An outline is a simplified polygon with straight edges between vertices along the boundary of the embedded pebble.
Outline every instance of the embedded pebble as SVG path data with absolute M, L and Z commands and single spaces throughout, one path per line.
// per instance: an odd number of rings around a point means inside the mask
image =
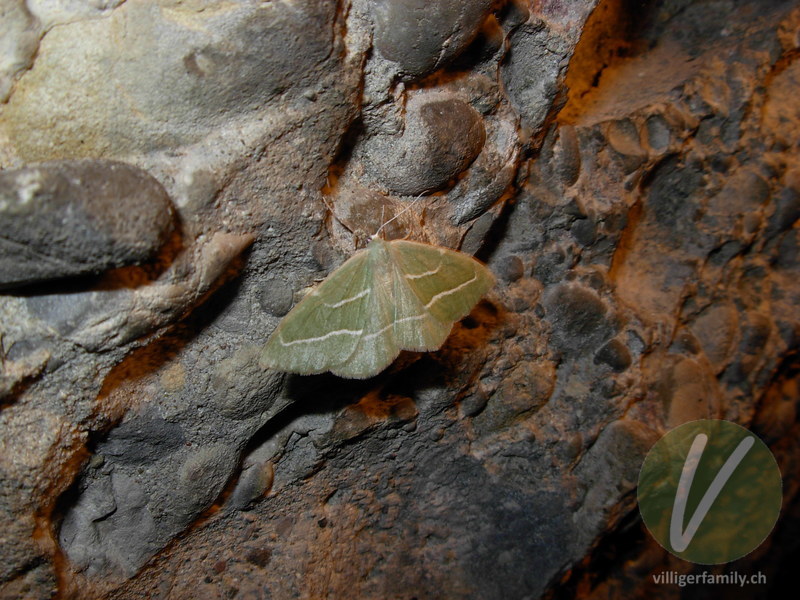
M 690 330 L 681 327 L 676 334 L 669 350 L 677 354 L 687 354 L 696 355 L 701 352 L 701 347 L 700 343 L 695 336 Z
M 547 317 L 553 329 L 553 343 L 567 354 L 579 355 L 591 350 L 610 337 L 615 328 L 612 317 L 602 299 L 592 290 L 572 284 L 562 284 L 547 294 L 545 301 Z
M 133 463 L 140 464 L 149 464 L 160 459 L 182 447 L 184 443 L 184 435 L 182 427 L 178 424 L 166 421 L 157 409 L 148 407 L 139 414 L 129 413 L 121 424 L 112 430 L 106 440 L 98 445 L 97 451 L 105 456 L 113 458 L 117 462 L 123 464 Z
M 552 395 L 555 381 L 552 365 L 545 363 L 541 365 L 521 362 L 505 374 L 497 390 L 491 395 L 485 408 L 475 411 L 474 423 L 480 432 L 500 431 L 544 406 Z
M 242 510 L 267 493 L 270 489 L 274 480 L 274 467 L 272 461 L 265 461 L 265 462 L 248 466 L 243 470 L 229 499 L 226 503 L 226 509 Z
M 595 356 L 594 362 L 606 364 L 617 372 L 621 372 L 627 369 L 630 365 L 632 361 L 631 353 L 623 343 L 617 339 L 612 339 L 599 350 Z
M 179 470 L 179 486 L 176 491 L 180 499 L 183 511 L 187 514 L 191 514 L 208 507 L 220 493 L 229 477 L 235 467 L 238 457 L 237 449 L 225 444 L 213 444 L 200 449 L 188 457 Z
M 510 51 L 501 67 L 502 79 L 512 104 L 519 114 L 522 124 L 532 130 L 536 130 L 544 121 L 552 106 L 558 90 L 556 83 L 562 75 L 565 66 L 562 61 L 569 45 L 567 41 L 558 37 L 554 32 L 540 25 L 527 24 L 520 27 L 509 36 Z
M 505 281 L 512 282 L 519 280 L 524 274 L 524 264 L 522 259 L 516 255 L 510 255 L 493 262 L 494 271 Z
M 544 253 L 537 257 L 534 265 L 533 276 L 544 284 L 551 284 L 560 281 L 571 265 L 571 258 L 562 248 L 556 248 L 555 250 Z
M 786 187 L 777 194 L 774 211 L 769 220 L 768 230 L 768 235 L 773 235 L 783 231 L 789 230 L 800 217 L 800 193 L 796 190 L 790 187 Z
M 173 229 L 173 209 L 169 198 L 159 182 L 142 170 L 120 162 L 97 160 L 55 161 L 21 169 L 0 172 L 0 230 L 4 231 L 0 243 L 0 289 L 59 278 L 99 272 L 116 267 L 144 262 L 157 252 Z
M 257 362 L 262 348 L 256 346 L 246 346 L 237 350 L 232 357 L 219 361 L 215 366 L 211 381 L 219 409 L 224 416 L 236 420 L 245 419 L 266 411 L 271 407 L 278 392 L 282 374 L 278 371 L 262 369 Z
M 570 231 L 575 239 L 581 246 L 590 247 L 596 239 L 596 227 L 594 222 L 590 219 L 586 218 L 578 219 L 570 226 Z
M 712 305 L 701 312 L 694 320 L 690 327 L 716 372 L 718 373 L 725 367 L 736 344 L 739 333 L 738 328 L 741 319 L 732 304 L 723 302 Z
M 459 410 L 461 417 L 473 417 L 481 413 L 485 408 L 490 398 L 490 396 L 482 386 L 478 386 L 474 393 L 467 395 L 460 403 Z
M 574 127 L 568 124 L 562 124 L 557 131 L 558 136 L 552 150 L 555 174 L 564 185 L 568 187 L 572 186 L 577 180 L 580 174 L 581 164 L 580 149 L 577 134 Z
M 405 79 L 416 79 L 427 75 L 457 56 L 468 46 L 477 33 L 493 4 L 492 0 L 444 0 L 433 2 L 426 0 L 373 0 L 376 24 L 375 35 L 375 46 L 382 57 L 397 64 Z
M 617 157 L 621 163 L 624 173 L 628 174 L 636 170 L 642 165 L 646 158 L 646 153 L 641 145 L 637 128 L 630 119 L 623 119 L 610 122 L 606 133 L 609 145 L 617 154 Z
M 281 317 L 288 313 L 294 302 L 292 288 L 285 279 L 273 278 L 263 283 L 259 297 L 259 304 L 266 312 L 274 316 Z
M 695 360 L 681 357 L 670 357 L 673 361 L 665 360 L 665 365 L 662 369 L 656 388 L 661 396 L 668 426 L 673 427 L 692 420 L 707 418 L 718 418 L 718 411 L 720 393 L 718 384 L 715 378 Z
M 272 551 L 268 548 L 254 548 L 246 553 L 245 558 L 248 562 L 262 568 L 266 567 L 270 563 Z
M 470 228 L 467 232 L 462 242 L 461 249 L 464 252 L 475 255 L 483 244 L 489 231 L 497 216 L 494 212 L 490 211 L 484 213 L 473 222 Z
M 464 174 L 459 178 L 447 197 L 455 204 L 452 219 L 454 224 L 461 225 L 482 215 L 493 205 L 498 202 L 511 187 L 520 165 L 520 143 L 516 126 L 509 123 L 490 118 L 485 121 L 486 139 L 483 148 Z
M 420 94 L 409 100 L 404 134 L 398 138 L 392 135 L 379 135 L 367 140 L 362 148 L 365 168 L 368 175 L 393 193 L 412 196 L 442 188 L 454 177 L 467 168 L 483 148 L 486 135 L 481 115 L 465 102 L 437 94 Z
M 730 229 L 741 217 L 755 216 L 770 199 L 770 186 L 761 175 L 750 170 L 744 169 L 732 173 L 719 193 L 711 197 L 708 202 L 708 213 L 715 218 L 715 222 L 721 227 L 726 230 Z
M 607 134 L 607 138 L 611 147 L 622 155 L 629 156 L 639 157 L 643 155 L 643 150 L 640 143 L 638 130 L 634 124 L 630 119 L 622 119 L 613 121 L 608 124 Z
M 662 152 L 668 148 L 671 142 L 672 136 L 670 125 L 662 115 L 658 114 L 654 114 L 648 118 L 645 124 L 646 141 L 651 150 L 655 152 Z

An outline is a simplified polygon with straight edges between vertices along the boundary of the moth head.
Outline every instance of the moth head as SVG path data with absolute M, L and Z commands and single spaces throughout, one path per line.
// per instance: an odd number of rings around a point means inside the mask
M 400 200 L 372 191 L 360 190 L 364 193 L 358 194 L 351 190 L 340 190 L 336 197 L 323 198 L 329 212 L 328 227 L 333 236 L 342 248 L 360 249 L 376 238 L 387 240 L 407 238 L 420 239 L 421 225 L 415 200 Z

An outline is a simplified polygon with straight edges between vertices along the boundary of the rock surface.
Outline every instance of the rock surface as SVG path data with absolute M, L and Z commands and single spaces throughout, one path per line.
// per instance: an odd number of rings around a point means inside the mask
M 638 471 L 649 448 L 667 429 L 697 418 L 726 418 L 754 430 L 771 446 L 784 475 L 784 512 L 773 535 L 735 569 L 768 575 L 757 594 L 776 592 L 796 559 L 800 321 L 800 165 L 797 154 L 796 65 L 800 12 L 792 2 L 614 2 L 385 2 L 381 0 L 214 3 L 129 0 L 122 2 L 8 2 L 0 28 L 0 91 L 9 94 L 0 114 L 1 215 L 26 195 L 20 175 L 45 173 L 59 183 L 18 232 L 20 250 L 52 253 L 66 265 L 42 276 L 43 260 L 9 264 L 41 285 L 0 294 L 0 598 L 404 598 L 677 597 L 682 588 L 653 584 L 652 573 L 707 570 L 673 558 L 650 538 L 634 505 Z M 384 373 L 365 381 L 283 375 L 258 368 L 259 349 L 289 308 L 380 226 L 388 238 L 408 237 L 474 252 L 498 275 L 498 284 L 436 353 L 403 356 Z M 71 209 L 59 239 L 52 206 Z M 119 212 L 103 209 L 95 220 L 84 206 L 103 201 Z M 79 263 L 100 276 L 79 279 Z M 103 177 L 74 177 L 84 167 Z M 719 586 L 695 593 L 729 594 Z
M 492 0 L 445 0 L 441 2 L 430 2 L 426 0 L 371 0 L 375 23 L 374 44 L 378 52 L 385 58 L 397 64 L 404 78 L 417 79 L 431 73 L 462 53 L 477 33 L 492 6 Z
M 378 187 L 384 187 L 391 194 L 414 196 L 439 190 L 469 166 L 482 150 L 486 137 L 481 115 L 466 103 L 452 97 L 430 98 L 430 94 L 420 94 L 412 97 L 407 106 L 404 132 L 402 136 L 391 136 L 379 135 L 368 139 L 361 149 L 367 176 L 374 179 Z
M 82 161 L 56 161 L 22 169 L 0 172 L 0 226 L 3 232 L 0 242 L 0 289 L 20 285 L 79 275 L 100 273 L 110 268 L 146 262 L 160 249 L 173 229 L 173 211 L 169 198 L 161 185 L 144 171 L 122 163 L 86 160 Z

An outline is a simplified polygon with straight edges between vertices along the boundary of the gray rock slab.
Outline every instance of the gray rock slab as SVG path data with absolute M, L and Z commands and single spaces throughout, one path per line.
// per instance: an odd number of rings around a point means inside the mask
M 0 289 L 54 279 L 101 272 L 110 268 L 141 263 L 153 256 L 163 244 L 174 226 L 171 202 L 161 185 L 143 170 L 123 163 L 99 160 L 57 161 L 0 173 Z

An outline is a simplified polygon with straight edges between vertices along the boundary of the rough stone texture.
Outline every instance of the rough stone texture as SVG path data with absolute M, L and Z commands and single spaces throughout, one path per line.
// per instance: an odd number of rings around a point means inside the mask
M 753 429 L 771 446 L 784 475 L 785 511 L 774 533 L 758 551 L 728 568 L 768 575 L 755 595 L 773 595 L 796 562 L 800 457 L 798 415 L 800 184 L 796 91 L 800 11 L 789 1 L 555 2 L 273 2 L 209 3 L 131 0 L 122 3 L 28 2 L 39 45 L 31 70 L 15 69 L 8 105 L 0 105 L 0 166 L 23 170 L 30 161 L 81 157 L 123 160 L 155 177 L 171 197 L 179 227 L 151 264 L 111 270 L 92 280 L 70 279 L 0 297 L 0 598 L 463 598 L 678 597 L 682 588 L 653 584 L 653 572 L 705 570 L 672 558 L 652 541 L 638 517 L 634 494 L 638 470 L 649 447 L 668 428 L 701 417 L 727 418 Z M 498 274 L 498 285 L 435 354 L 408 354 L 370 381 L 284 375 L 257 368 L 258 349 L 291 305 L 389 219 L 382 232 L 474 251 Z M 696 596 L 734 597 L 732 589 L 697 587 Z
M 296 5 L 245 2 L 220 10 L 203 10 L 204 3 L 160 2 L 156 0 L 136 0 L 123 3 L 105 18 L 81 18 L 80 9 L 68 23 L 52 28 L 40 43 L 35 64 L 18 84 L 4 111 L 7 134 L 23 161 L 42 160 L 66 155 L 118 157 L 180 146 L 199 141 L 234 117 L 255 113 L 260 105 L 287 91 L 297 94 L 316 83 L 316 70 L 330 57 L 334 3 L 306 2 Z M 306 36 L 310 27 L 319 32 L 314 36 Z
M 165 242 L 173 227 L 173 213 L 170 201 L 162 186 L 144 171 L 122 163 L 85 160 L 81 161 L 57 161 L 23 169 L 0 172 L 0 280 L 0 289 L 14 286 L 91 273 L 100 273 L 110 268 L 144 262 L 155 254 Z
M 24 0 L 4 0 L 0 5 L 0 103 L 7 100 L 14 82 L 23 70 L 31 66 L 35 53 L 38 47 L 39 33 L 36 20 L 30 12 Z
M 568 45 L 539 23 L 526 24 L 514 30 L 510 37 L 510 50 L 502 69 L 503 83 L 514 106 L 520 115 L 520 120 L 523 125 L 535 130 L 539 128 L 552 109 L 552 98 L 557 89 L 559 80 L 563 78 L 568 62 Z
M 94 0 L 87 2 L 80 0 L 28 0 L 27 4 L 31 12 L 39 21 L 44 29 L 48 30 L 57 25 L 63 25 L 80 19 L 99 18 L 109 14 L 126 0 Z

